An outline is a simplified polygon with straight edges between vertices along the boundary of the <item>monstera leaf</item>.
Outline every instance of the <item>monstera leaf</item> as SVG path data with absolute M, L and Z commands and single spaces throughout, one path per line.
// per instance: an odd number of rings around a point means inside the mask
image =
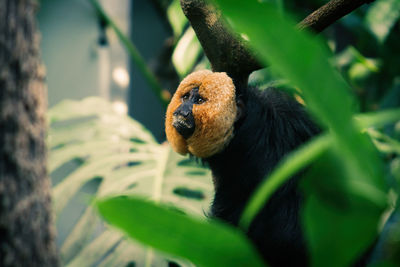
M 113 105 L 99 98 L 88 98 L 81 101 L 63 101 L 49 111 L 50 128 L 49 139 L 50 154 L 49 159 L 49 167 L 53 184 L 53 194 L 59 238 L 58 242 L 64 265 L 69 266 L 137 266 L 148 265 L 167 266 L 170 259 L 149 249 L 128 240 L 119 232 L 106 226 L 90 204 L 92 199 L 124 195 L 129 196 L 136 195 L 158 202 L 170 204 L 182 212 L 199 217 L 207 210 L 212 194 L 212 185 L 209 171 L 192 160 L 181 156 L 173 152 L 167 143 L 159 145 L 150 133 L 137 122 L 117 112 Z M 191 264 L 179 261 L 180 266 Z

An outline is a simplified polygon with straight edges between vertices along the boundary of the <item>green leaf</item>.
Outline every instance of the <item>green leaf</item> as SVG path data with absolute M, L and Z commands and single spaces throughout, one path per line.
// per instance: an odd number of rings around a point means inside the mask
M 370 74 L 370 70 L 367 68 L 362 64 L 358 62 L 357 62 L 353 64 L 352 64 L 348 71 L 349 78 L 355 83 L 365 80 Z
M 400 157 L 396 158 L 391 162 L 390 167 L 391 173 L 396 180 L 399 186 L 400 184 Z
M 337 210 L 337 221 L 333 221 L 329 213 L 320 213 L 316 208 L 304 214 L 306 224 L 322 222 L 318 238 L 310 231 L 311 227 L 306 227 L 306 236 L 310 241 L 312 256 L 311 260 L 313 266 L 321 266 L 321 258 L 320 251 L 324 250 L 325 259 L 336 257 L 337 266 L 343 266 L 354 260 L 360 250 L 368 248 L 370 242 L 376 235 L 378 218 L 386 206 L 386 188 L 384 184 L 382 164 L 375 149 L 367 136 L 362 134 L 352 118 L 356 105 L 353 97 L 349 94 L 350 88 L 332 65 L 330 59 L 331 55 L 319 38 L 312 36 L 306 31 L 301 32 L 295 29 L 295 23 L 286 17 L 282 17 L 271 5 L 254 0 L 243 2 L 224 0 L 216 0 L 228 21 L 238 33 L 248 36 L 250 45 L 256 50 L 263 62 L 267 63 L 292 84 L 300 89 L 307 106 L 312 113 L 330 133 L 333 139 L 333 154 L 328 160 L 331 165 L 335 162 L 337 168 L 342 170 L 343 179 L 336 183 L 331 183 L 333 179 L 319 179 L 324 188 L 328 188 L 329 183 L 333 185 L 330 190 L 333 195 L 341 195 L 350 200 L 345 203 L 347 210 L 341 214 L 342 210 Z M 331 233 L 335 231 L 337 224 L 342 225 L 348 235 L 342 233 L 337 235 L 338 251 L 332 251 L 328 242 L 331 238 Z M 346 218 L 346 215 L 360 208 L 371 215 L 370 219 L 362 222 L 356 220 L 361 217 Z M 322 205 L 340 205 L 340 198 L 325 198 Z M 320 197 L 325 194 L 317 194 L 320 188 L 309 186 L 305 186 L 309 188 L 307 196 L 315 194 Z M 351 238 L 357 241 L 360 234 L 364 237 L 354 244 L 345 243 Z M 355 231 L 351 231 L 357 222 L 364 224 Z
M 101 231 L 96 230 L 102 223 L 97 214 L 92 211 L 89 205 L 90 198 L 86 196 L 82 197 L 81 189 L 95 177 L 101 177 L 100 186 L 92 197 L 106 197 L 120 195 L 139 195 L 156 201 L 174 204 L 179 209 L 186 213 L 202 217 L 210 204 L 213 193 L 213 188 L 210 171 L 198 165 L 195 161 L 174 153 L 168 145 L 159 145 L 148 131 L 141 125 L 127 116 L 119 114 L 110 103 L 102 99 L 93 97 L 78 101 L 64 101 L 52 108 L 49 112 L 49 119 L 51 123 L 49 135 L 49 147 L 55 148 L 50 151 L 50 170 L 53 181 L 57 181 L 53 188 L 53 196 L 60 236 L 67 235 L 61 245 L 62 262 L 74 266 L 91 266 L 105 260 L 107 255 L 116 249 L 111 242 L 100 245 L 92 245 L 106 230 L 103 226 Z M 150 254 L 147 249 L 137 244 L 122 239 L 121 246 L 128 246 L 130 251 L 143 251 L 141 255 L 134 253 L 125 260 L 151 264 L 161 261 L 165 261 L 165 255 L 156 254 L 152 257 L 146 258 L 142 254 Z M 87 199 L 82 201 L 86 208 L 82 214 L 74 215 L 78 218 L 71 224 L 67 224 L 58 220 L 64 214 L 68 211 L 73 199 Z M 182 189 L 193 192 L 202 197 L 188 197 L 184 194 L 177 194 L 176 191 Z M 119 232 L 111 231 L 109 235 L 114 234 L 112 238 L 123 239 Z M 82 159 L 80 164 L 65 164 L 76 158 Z M 119 262 L 124 261 L 116 256 L 110 261 Z M 73 168 L 70 170 L 59 171 L 64 168 Z M 121 257 L 126 254 L 121 252 Z
M 397 0 L 381 0 L 375 2 L 371 8 L 369 9 L 367 14 L 365 18 L 365 23 L 367 27 L 376 38 L 382 43 L 386 40 L 386 38 L 390 32 L 391 29 L 398 19 L 400 15 L 400 2 Z
M 301 89 L 308 106 L 315 116 L 332 131 L 335 141 L 342 152 L 343 156 L 342 164 L 346 166 L 353 179 L 365 179 L 370 183 L 383 189 L 383 183 L 381 177 L 381 164 L 370 143 L 359 132 L 352 122 L 353 98 L 348 94 L 349 88 L 330 63 L 325 46 L 316 38 L 312 38 L 305 32 L 299 32 L 294 29 L 294 24 L 283 18 L 268 4 L 261 4 L 256 1 L 248 1 L 239 7 L 230 1 L 220 0 L 218 2 L 231 23 L 240 33 L 244 33 L 250 38 L 250 42 L 258 51 L 264 61 L 269 61 L 278 71 Z M 263 28 L 253 26 L 255 25 L 264 25 Z M 381 209 L 385 203 L 381 203 Z
M 339 210 L 323 202 L 318 198 L 311 196 L 306 200 L 304 207 L 304 221 L 313 258 L 313 266 L 324 266 L 328 267 L 347 266 L 352 266 L 354 255 L 361 255 L 365 248 L 365 244 L 370 244 L 374 239 L 377 233 L 376 225 L 379 221 L 377 216 L 364 211 L 352 210 Z M 369 234 L 367 235 L 364 233 L 374 233 L 374 235 Z M 318 220 L 314 219 L 318 216 Z M 331 227 L 327 228 L 328 224 Z
M 121 229 L 131 237 L 135 239 L 150 245 L 155 248 L 171 254 L 189 259 L 195 264 L 202 266 L 264 266 L 260 258 L 250 243 L 240 231 L 229 226 L 216 221 L 200 221 L 185 215 L 180 214 L 171 210 L 137 198 L 120 198 L 122 197 L 97 201 L 97 205 L 101 214 L 113 225 Z
M 184 34 L 180 39 L 176 46 L 172 56 L 172 61 L 178 73 L 182 78 L 188 74 L 192 70 L 196 63 L 202 50 L 201 46 L 198 40 L 192 27 L 189 27 Z
M 388 153 L 392 153 L 400 155 L 400 143 L 399 141 L 392 138 L 387 135 L 380 132 L 374 129 L 371 128 L 367 130 L 367 132 L 373 139 L 374 144 L 376 145 L 381 152 Z
M 307 239 L 312 257 L 313 266 L 325 266 L 329 267 L 340 266 L 351 266 L 366 252 L 368 248 L 376 238 L 378 233 L 378 227 L 381 217 L 381 211 L 373 208 L 376 201 L 380 201 L 380 198 L 386 199 L 386 196 L 377 191 L 375 187 L 372 187 L 362 181 L 348 180 L 345 174 L 346 170 L 338 163 L 337 151 L 330 149 L 316 161 L 307 173 L 307 179 L 303 180 L 302 184 L 306 194 L 306 198 L 303 205 L 303 227 L 307 234 Z M 335 189 L 342 186 L 353 193 L 350 195 Z M 369 194 L 371 202 L 367 202 L 359 195 Z
M 353 46 L 349 46 L 348 49 L 353 55 L 357 61 L 369 71 L 372 72 L 378 72 L 379 70 L 378 64 L 373 60 L 365 57 L 355 48 Z
M 374 126 L 375 127 L 380 127 L 386 125 L 384 124 L 392 123 L 398 121 L 400 121 L 400 108 L 395 108 L 397 109 L 389 109 L 376 112 L 373 112 L 358 114 L 354 117 L 355 123 L 357 123 L 358 124 L 360 128 L 366 128 Z
M 275 191 L 294 175 L 309 164 L 322 153 L 332 145 L 332 138 L 328 135 L 322 135 L 312 140 L 303 146 L 299 148 L 285 157 L 269 176 L 263 181 L 251 198 L 242 214 L 240 225 L 242 228 L 247 229 L 251 222 Z
M 243 212 L 240 222 L 240 226 L 246 230 L 253 219 L 275 191 L 278 188 L 291 177 L 309 164 L 318 157 L 332 145 L 332 138 L 328 135 L 322 135 L 312 140 L 303 146 L 294 151 L 284 158 L 274 170 L 261 184 L 251 198 Z M 378 127 L 396 121 L 400 120 L 400 109 L 394 109 L 383 111 L 360 114 L 353 117 L 361 128 L 365 128 L 373 126 Z M 388 148 L 390 152 L 400 153 L 400 147 L 399 142 L 389 137 L 371 129 L 368 130 L 371 136 L 382 138 L 390 144 Z M 377 202 L 381 202 L 379 200 L 383 196 L 376 196 Z M 374 141 L 376 146 L 379 147 L 375 140 Z
M 347 165 L 351 172 L 356 172 L 357 176 L 382 186 L 380 174 L 381 167 L 375 153 L 371 151 L 371 144 L 360 135 L 352 123 L 353 100 L 348 93 L 348 86 L 329 62 L 328 53 L 321 42 L 317 38 L 312 38 L 304 32 L 297 31 L 293 28 L 294 23 L 290 23 L 279 15 L 268 4 L 260 4 L 256 1 L 247 1 L 245 5 L 235 6 L 231 1 L 219 0 L 218 2 L 229 17 L 234 27 L 240 32 L 244 32 L 250 39 L 250 43 L 257 48 L 261 55 L 263 60 L 268 61 L 283 75 L 300 88 L 308 106 L 315 116 L 333 132 L 336 140 L 346 158 L 343 163 Z M 253 26 L 255 25 L 264 25 L 263 28 Z
M 173 0 L 171 4 L 169 6 L 167 10 L 167 16 L 173 30 L 174 34 L 175 37 L 179 37 L 182 33 L 184 29 L 184 28 L 188 22 L 181 8 L 180 1 L 178 0 Z

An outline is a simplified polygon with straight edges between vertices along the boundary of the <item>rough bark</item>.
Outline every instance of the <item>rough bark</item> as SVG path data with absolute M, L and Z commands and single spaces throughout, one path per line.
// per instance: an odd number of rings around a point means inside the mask
M 184 13 L 190 22 L 202 46 L 205 53 L 211 64 L 213 71 L 220 72 L 226 72 L 234 81 L 236 85 L 247 84 L 247 79 L 251 72 L 258 69 L 262 66 L 247 48 L 246 44 L 239 36 L 228 29 L 225 24 L 221 16 L 221 13 L 205 0 L 181 0 L 181 5 Z
M 262 64 L 257 60 L 257 56 L 250 52 L 243 40 L 236 34 L 231 32 L 226 26 L 221 16 L 220 12 L 211 5 L 205 0 L 180 0 L 183 11 L 193 27 L 206 55 L 210 61 L 213 71 L 225 72 L 232 77 L 237 87 L 247 84 L 248 77 L 253 71 L 263 68 Z M 308 28 L 317 33 L 321 31 L 345 15 L 362 5 L 374 1 L 372 0 L 332 0 L 305 18 L 298 26 L 301 29 Z
M 298 25 L 299 29 L 309 28 L 310 29 L 317 33 L 322 31 L 329 26 L 341 18 L 364 4 L 369 3 L 375 0 L 332 0 L 312 13 L 308 16 L 302 21 Z
M 46 131 L 45 112 L 47 104 L 44 83 L 44 68 L 39 61 L 39 43 L 36 31 L 35 12 L 37 8 L 37 1 L 31 0 L 0 0 L 0 238 L 0 266 L 57 266 L 58 263 L 52 223 L 50 189 L 50 182 L 46 170 L 46 150 L 45 143 Z

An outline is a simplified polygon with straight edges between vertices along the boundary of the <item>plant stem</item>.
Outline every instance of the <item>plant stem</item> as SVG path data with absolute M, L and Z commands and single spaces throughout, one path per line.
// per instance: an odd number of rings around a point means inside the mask
M 148 67 L 145 61 L 134 44 L 130 40 L 120 29 L 112 19 L 106 14 L 104 10 L 98 2 L 97 0 L 90 0 L 90 1 L 101 19 L 105 21 L 107 25 L 109 25 L 114 31 L 120 40 L 127 50 L 133 61 L 140 71 L 144 76 L 153 91 L 163 106 L 166 107 L 168 102 L 163 96 L 163 90 L 156 77 Z

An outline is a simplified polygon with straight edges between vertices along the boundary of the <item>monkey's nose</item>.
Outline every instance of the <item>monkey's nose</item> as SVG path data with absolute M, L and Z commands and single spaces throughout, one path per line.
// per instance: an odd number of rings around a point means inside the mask
M 178 115 L 174 114 L 173 121 L 172 125 L 183 138 L 187 139 L 194 133 L 195 129 L 195 122 L 193 117 L 191 114 L 187 114 L 187 117 L 184 117 L 182 113 L 178 113 Z
M 175 116 L 182 116 L 186 118 L 187 117 L 188 117 L 191 112 L 192 111 L 188 110 L 180 109 L 182 110 L 177 110 L 172 114 Z

